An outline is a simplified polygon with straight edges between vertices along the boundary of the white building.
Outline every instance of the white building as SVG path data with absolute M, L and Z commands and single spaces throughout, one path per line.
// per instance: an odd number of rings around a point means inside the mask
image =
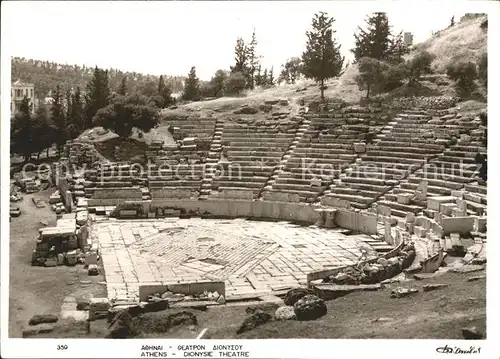
M 23 83 L 21 80 L 18 80 L 12 84 L 11 91 L 11 113 L 14 114 L 19 111 L 19 107 L 25 96 L 29 101 L 31 110 L 34 115 L 35 111 L 36 103 L 34 92 L 34 84 Z

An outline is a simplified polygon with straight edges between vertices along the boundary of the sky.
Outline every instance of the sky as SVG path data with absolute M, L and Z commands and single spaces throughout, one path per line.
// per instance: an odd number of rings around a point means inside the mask
M 414 42 L 425 41 L 433 31 L 447 27 L 453 14 L 457 22 L 464 12 L 457 12 L 457 7 L 445 1 L 427 3 L 423 1 L 368 2 L 358 1 L 323 2 L 309 1 L 267 2 L 262 1 L 230 2 L 68 2 L 28 2 L 19 1 L 2 3 L 2 42 L 6 33 L 10 56 L 15 56 L 62 63 L 113 68 L 150 74 L 186 75 L 194 65 L 201 80 L 209 80 L 217 69 L 228 69 L 233 62 L 235 41 L 240 36 L 249 41 L 255 28 L 258 43 L 257 50 L 262 57 L 263 68 L 274 66 L 275 74 L 288 58 L 301 55 L 306 45 L 306 31 L 310 29 L 313 14 L 322 10 L 335 18 L 334 28 L 337 40 L 342 46 L 341 51 L 347 60 L 352 58 L 351 49 L 354 43 L 353 33 L 371 11 L 386 11 L 395 32 L 406 31 L 414 33 Z

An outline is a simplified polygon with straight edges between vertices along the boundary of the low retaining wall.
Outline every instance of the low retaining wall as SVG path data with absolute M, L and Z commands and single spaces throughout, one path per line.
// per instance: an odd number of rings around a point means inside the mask
M 225 287 L 225 283 L 221 281 L 219 282 L 199 282 L 185 283 L 159 284 L 161 283 L 144 285 L 139 286 L 139 301 L 148 301 L 148 296 L 157 293 L 163 294 L 167 291 L 174 293 L 181 293 L 187 295 L 198 295 L 204 293 L 204 291 L 213 292 L 215 291 L 222 295 L 226 298 Z
M 307 273 L 307 287 L 310 287 L 310 282 L 314 281 L 327 278 L 327 277 L 335 275 L 339 273 L 349 267 L 351 267 L 354 265 L 348 265 L 330 269 L 318 271 Z M 389 252 L 383 255 L 382 258 L 388 259 L 397 256 L 401 251 L 404 245 L 403 240 L 399 245 Z M 371 259 L 364 261 L 360 263 L 361 265 L 373 263 L 378 261 L 380 257 L 376 257 Z
M 474 230 L 475 216 L 469 216 L 467 217 L 454 217 L 442 218 L 441 224 L 442 224 L 444 235 L 447 235 L 451 233 L 459 233 L 465 235 L 469 233 Z
M 168 200 L 154 199 L 150 202 L 152 207 L 162 207 L 189 210 L 203 214 L 207 213 L 216 216 L 236 218 L 241 217 L 303 222 L 314 224 L 318 219 L 318 213 L 314 210 L 318 208 L 304 203 L 292 203 L 267 201 L 233 200 L 208 200 L 204 201 L 192 200 Z M 336 225 L 342 228 L 349 229 L 367 234 L 377 234 L 377 220 L 375 215 L 364 214 L 350 211 L 345 209 L 337 209 L 335 219 Z

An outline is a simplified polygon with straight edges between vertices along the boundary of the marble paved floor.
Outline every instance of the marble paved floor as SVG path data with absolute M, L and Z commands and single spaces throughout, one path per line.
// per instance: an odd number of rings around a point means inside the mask
M 250 221 L 241 219 L 225 220 L 192 218 L 188 219 L 173 219 L 122 221 L 107 219 L 91 223 L 90 238 L 98 241 L 104 265 L 109 298 L 137 299 L 139 284 L 181 283 L 208 280 L 221 280 L 226 282 L 226 297 L 233 298 L 264 295 L 306 283 L 306 274 L 310 272 L 355 263 L 361 255 L 361 247 L 372 252 L 372 248 L 355 235 L 347 236 L 336 231 L 314 227 L 304 227 L 284 222 L 272 222 Z

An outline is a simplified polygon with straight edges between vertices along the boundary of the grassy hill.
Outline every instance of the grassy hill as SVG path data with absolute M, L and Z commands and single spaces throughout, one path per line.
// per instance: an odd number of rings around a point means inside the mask
M 469 61 L 476 62 L 479 57 L 482 53 L 487 52 L 487 30 L 481 29 L 481 24 L 488 19 L 486 15 L 475 18 L 468 18 L 464 19 L 452 27 L 442 30 L 424 42 L 416 45 L 416 50 L 426 50 L 436 55 L 436 59 L 432 65 L 433 70 L 438 73 L 444 73 L 447 64 L 452 61 Z

